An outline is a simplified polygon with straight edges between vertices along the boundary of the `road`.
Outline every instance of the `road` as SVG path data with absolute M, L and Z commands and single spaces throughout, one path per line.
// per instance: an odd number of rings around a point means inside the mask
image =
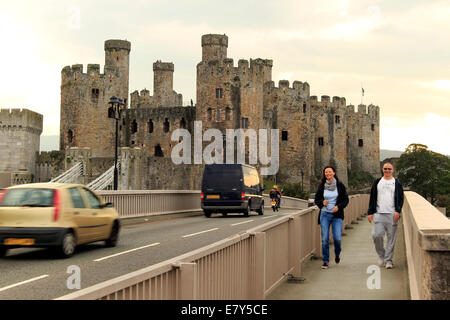
M 26 300 L 35 299 L 44 300 L 53 299 L 73 292 L 78 289 L 69 289 L 67 284 L 73 284 L 73 266 L 79 268 L 81 279 L 81 289 L 140 269 L 202 247 L 267 222 L 278 217 L 297 210 L 282 209 L 279 213 L 273 213 L 267 209 L 262 217 L 253 211 L 249 217 L 238 214 L 230 214 L 224 218 L 221 214 L 213 214 L 210 219 L 201 215 L 154 221 L 150 217 L 149 222 L 131 225 L 126 225 L 122 227 L 118 245 L 113 248 L 105 248 L 103 242 L 98 242 L 78 247 L 74 255 L 68 259 L 55 259 L 50 250 L 35 248 L 22 248 L 10 250 L 6 256 L 0 259 L 0 300 L 8 300 L 15 299 Z

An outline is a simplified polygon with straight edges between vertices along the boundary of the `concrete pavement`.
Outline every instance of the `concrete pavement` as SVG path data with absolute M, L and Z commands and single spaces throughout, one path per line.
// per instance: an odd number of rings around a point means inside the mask
M 378 267 L 376 253 L 371 235 L 372 225 L 367 220 L 367 216 L 357 223 L 352 225 L 353 229 L 345 229 L 342 243 L 341 264 L 334 263 L 334 248 L 330 244 L 330 268 L 321 270 L 322 259 L 306 259 L 302 265 L 302 275 L 305 279 L 303 283 L 283 282 L 265 299 L 270 300 L 391 300 L 410 300 L 406 252 L 404 240 L 403 224 L 400 220 L 393 260 L 394 268 L 388 270 L 383 267 Z M 380 289 L 376 288 L 376 279 L 379 274 Z

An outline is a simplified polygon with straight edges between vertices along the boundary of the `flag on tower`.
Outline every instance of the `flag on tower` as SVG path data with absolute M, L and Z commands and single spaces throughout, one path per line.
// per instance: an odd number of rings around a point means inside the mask
M 364 88 L 362 88 L 362 96 L 364 96 Z

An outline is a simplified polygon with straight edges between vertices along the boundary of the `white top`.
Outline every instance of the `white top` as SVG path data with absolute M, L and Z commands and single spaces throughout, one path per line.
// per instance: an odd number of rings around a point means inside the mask
M 334 205 L 335 207 L 338 195 L 337 186 L 336 189 L 334 191 L 330 191 L 326 189 L 324 189 L 324 200 L 326 200 L 328 201 L 328 205 L 323 207 L 324 211 L 329 212 L 333 212 Z
M 377 192 L 378 190 L 377 199 L 377 213 L 394 213 L 395 211 L 394 197 L 395 189 L 395 178 L 387 180 L 383 177 L 382 177 L 377 186 Z

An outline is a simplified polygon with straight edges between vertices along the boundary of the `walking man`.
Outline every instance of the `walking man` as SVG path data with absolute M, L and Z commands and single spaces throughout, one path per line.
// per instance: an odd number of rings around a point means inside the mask
M 368 221 L 374 224 L 372 231 L 372 236 L 379 259 L 377 263 L 381 266 L 385 265 L 386 269 L 393 269 L 393 263 L 392 261 L 397 233 L 397 223 L 400 218 L 402 208 L 404 200 L 404 195 L 402 186 L 398 180 L 393 177 L 394 168 L 391 162 L 387 162 L 383 164 L 383 177 L 376 179 L 373 184 L 371 189 L 369 206 L 368 211 Z M 387 233 L 387 242 L 384 247 L 384 237 Z

